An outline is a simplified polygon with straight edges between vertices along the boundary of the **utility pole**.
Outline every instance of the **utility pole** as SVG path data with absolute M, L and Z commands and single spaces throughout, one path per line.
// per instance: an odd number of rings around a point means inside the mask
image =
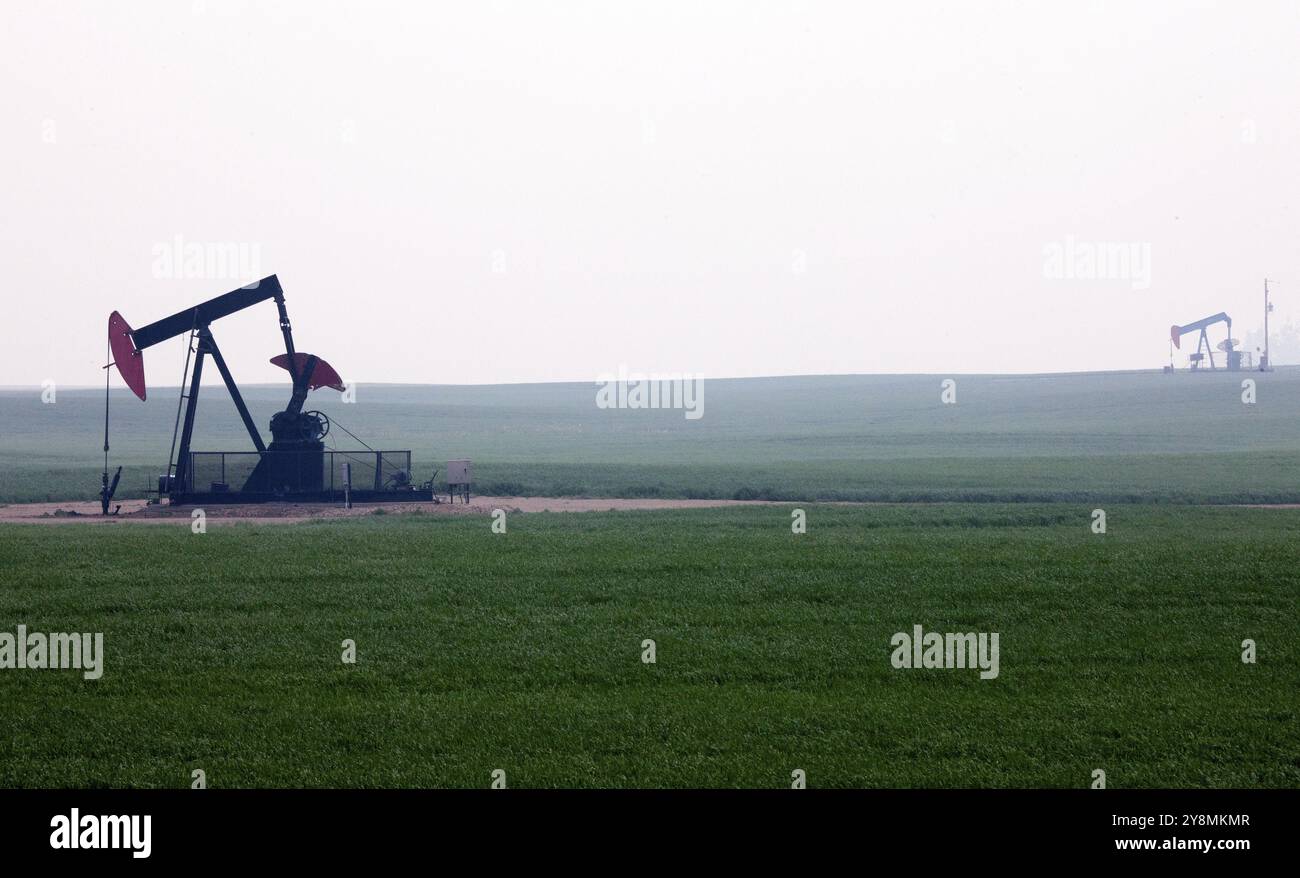
M 1273 310 L 1272 305 L 1269 299 L 1269 279 L 1265 278 L 1264 283 L 1264 354 L 1262 370 L 1267 371 L 1271 371 L 1273 366 L 1269 352 L 1269 313 Z

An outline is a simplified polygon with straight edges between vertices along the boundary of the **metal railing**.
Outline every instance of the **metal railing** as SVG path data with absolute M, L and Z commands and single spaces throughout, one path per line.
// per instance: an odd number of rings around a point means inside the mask
M 276 469 L 292 467 L 299 477 L 293 483 L 301 485 L 321 485 L 320 490 L 341 493 L 344 487 L 343 464 L 350 463 L 353 490 L 377 490 L 394 489 L 411 482 L 411 451 L 332 450 L 316 451 L 292 451 L 190 452 L 185 485 L 177 487 L 184 493 L 195 494 L 241 491 L 264 456 L 276 455 Z

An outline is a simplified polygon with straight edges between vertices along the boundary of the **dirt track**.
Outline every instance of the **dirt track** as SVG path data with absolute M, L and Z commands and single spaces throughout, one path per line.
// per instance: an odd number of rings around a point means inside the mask
M 505 497 L 477 497 L 469 505 L 422 502 L 355 505 L 350 511 L 340 505 L 275 503 L 240 505 L 211 505 L 203 507 L 208 523 L 233 523 L 241 521 L 255 521 L 259 523 L 296 523 L 311 520 L 373 515 L 381 508 L 385 514 L 487 515 L 497 508 L 512 512 L 573 512 L 699 508 L 773 504 L 769 501 L 585 498 Z M 194 507 L 149 506 L 142 500 L 122 501 L 120 515 L 101 517 L 99 502 L 73 502 L 0 505 L 0 523 L 52 524 L 85 523 L 108 525 L 127 523 L 156 524 L 189 524 Z
M 488 515 L 496 508 L 511 512 L 578 512 L 683 509 L 773 505 L 791 507 L 799 504 L 794 501 L 620 498 L 475 497 L 469 505 L 425 502 L 359 504 L 348 510 L 339 505 L 277 503 L 234 505 L 211 505 L 203 507 L 208 522 L 216 524 L 246 522 L 291 524 L 305 521 L 373 515 L 382 508 L 383 514 Z M 189 524 L 194 506 L 176 507 L 148 505 L 142 500 L 122 501 L 120 515 L 101 517 L 98 502 L 73 502 L 0 505 L 0 523 L 47 524 L 84 523 L 104 525 L 123 524 Z M 1300 504 L 1235 504 L 1224 508 L 1297 510 Z M 891 503 L 820 501 L 820 505 L 901 505 Z

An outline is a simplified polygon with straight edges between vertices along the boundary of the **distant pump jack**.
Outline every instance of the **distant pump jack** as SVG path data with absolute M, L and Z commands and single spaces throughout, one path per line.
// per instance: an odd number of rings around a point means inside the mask
M 1211 327 L 1219 323 L 1225 323 L 1227 327 L 1227 336 L 1216 348 L 1225 354 L 1225 368 L 1229 371 L 1239 371 L 1242 367 L 1243 357 L 1250 357 L 1249 353 L 1238 349 L 1240 342 L 1232 336 L 1232 320 L 1227 313 L 1222 312 L 1182 326 L 1174 325 L 1170 327 L 1171 358 L 1169 370 L 1174 369 L 1173 356 L 1173 349 L 1181 347 L 1181 337 L 1192 332 L 1199 332 L 1197 347 L 1188 357 L 1191 371 L 1199 371 L 1205 369 L 1208 361 L 1208 370 L 1215 370 L 1219 368 L 1215 359 L 1215 347 L 1211 345 L 1207 331 Z

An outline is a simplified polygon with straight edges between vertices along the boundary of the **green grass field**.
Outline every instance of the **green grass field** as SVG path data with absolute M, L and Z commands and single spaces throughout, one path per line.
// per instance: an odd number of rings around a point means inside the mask
M 1207 374 L 1111 373 L 1046 376 L 957 376 L 957 405 L 940 404 L 940 376 L 834 376 L 706 381 L 702 419 L 687 420 L 681 411 L 598 410 L 594 383 L 472 387 L 360 385 L 356 405 L 343 405 L 333 391 L 317 391 L 309 402 L 377 448 L 414 450 L 416 480 L 425 480 L 449 458 L 472 457 L 479 494 L 770 498 L 775 499 L 1041 501 L 1300 502 L 1300 368 L 1268 373 Z M 0 502 L 94 499 L 102 466 L 103 392 L 62 390 L 53 405 L 42 404 L 39 390 L 0 392 Z M 175 389 L 153 388 L 146 404 L 122 390 L 113 393 L 112 461 L 125 466 L 121 495 L 139 497 L 165 468 L 176 411 Z M 250 450 L 251 446 L 223 387 L 204 388 L 194 450 Z M 253 387 L 246 394 L 261 430 L 287 398 L 286 388 Z M 1242 378 L 1258 382 L 1256 405 L 1241 403 Z M 356 447 L 337 429 L 338 447 Z
M 593 384 L 472 387 L 360 386 L 355 406 L 318 392 L 311 403 L 379 448 L 414 450 L 417 480 L 450 457 L 474 458 L 477 494 L 772 498 L 808 506 L 809 533 L 792 535 L 788 506 L 657 512 L 512 515 L 507 535 L 491 534 L 488 518 L 405 514 L 291 525 L 232 524 L 196 536 L 183 526 L 0 525 L 0 631 L 103 631 L 107 653 L 103 679 L 88 682 L 76 671 L 0 670 L 0 786 L 184 786 L 199 767 L 213 786 L 485 786 L 500 767 L 512 786 L 786 787 L 798 767 L 815 786 L 1087 786 L 1099 767 L 1112 787 L 1300 787 L 1299 511 L 1214 508 L 1206 503 L 1300 502 L 1300 369 L 1264 375 L 1112 374 L 1010 377 L 958 376 L 958 404 L 940 405 L 938 376 L 858 376 L 708 381 L 701 420 L 676 412 L 597 409 Z M 103 394 L 65 389 L 47 406 L 36 391 L 0 391 L 0 502 L 92 499 L 98 486 Z M 113 461 L 126 465 L 122 495 L 138 496 L 165 464 L 175 410 L 174 392 L 154 390 L 148 404 L 114 393 Z M 928 631 L 999 632 L 1000 676 L 982 682 L 974 670 L 895 670 L 889 639 L 919 623 Z M 194 448 L 240 450 L 249 446 L 223 389 L 205 390 Z M 259 424 L 284 402 L 284 388 L 252 388 L 248 395 Z M 808 505 L 813 499 L 928 501 L 922 504 L 860 507 Z M 1090 511 L 1105 506 L 1110 532 L 1091 533 Z M 1258 403 L 1242 405 L 1240 381 L 1257 380 Z M 356 640 L 359 663 L 342 663 L 342 640 Z M 1258 643 L 1258 664 L 1240 661 L 1244 639 Z M 657 641 L 657 663 L 640 661 L 645 638 Z
M 104 677 L 88 682 L 72 670 L 0 670 L 0 786 L 187 787 L 192 769 L 203 768 L 211 786 L 487 786 L 492 769 L 505 769 L 511 787 L 598 786 L 784 787 L 801 767 L 811 786 L 1088 786 L 1094 768 L 1105 769 L 1110 787 L 1297 787 L 1300 783 L 1299 512 L 1134 505 L 1111 510 L 1107 535 L 1090 533 L 1088 505 L 939 505 L 887 507 L 809 506 L 809 533 L 793 536 L 787 506 L 668 512 L 513 515 L 506 535 L 491 534 L 487 517 L 389 516 L 291 526 L 238 524 L 195 535 L 186 526 L 0 526 L 0 630 L 103 631 L 106 653 Z M 983 682 L 969 670 L 895 670 L 890 663 L 890 637 L 918 623 L 928 630 L 1000 632 L 1000 677 Z M 359 663 L 341 663 L 341 641 L 356 640 Z M 1258 664 L 1242 664 L 1241 641 L 1258 642 Z M 641 663 L 641 642 L 657 641 L 657 664 Z

